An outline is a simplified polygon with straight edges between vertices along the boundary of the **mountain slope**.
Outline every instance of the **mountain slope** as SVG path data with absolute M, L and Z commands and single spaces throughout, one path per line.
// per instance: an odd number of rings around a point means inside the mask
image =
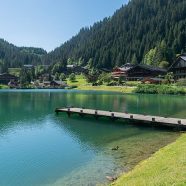
M 91 65 L 98 68 L 103 67 L 111 68 L 114 66 L 123 64 L 129 62 L 133 59 L 141 62 L 145 54 L 151 49 L 155 47 L 163 40 L 166 44 L 173 52 L 175 54 L 183 52 L 185 50 L 186 40 L 186 0 L 131 0 L 127 5 L 116 11 L 112 17 L 106 18 L 102 21 L 94 24 L 91 28 L 82 28 L 79 33 L 71 39 L 47 55 L 45 61 L 53 63 L 60 62 L 66 63 L 69 57 L 74 60 L 83 59 L 83 65 L 87 64 L 88 61 L 92 61 Z
M 7 67 L 20 67 L 24 64 L 34 64 L 32 65 L 40 64 L 42 61 L 42 57 L 48 53 L 42 49 L 38 48 L 28 47 L 17 47 L 13 45 L 2 39 L 0 39 L 0 61 L 4 63 Z

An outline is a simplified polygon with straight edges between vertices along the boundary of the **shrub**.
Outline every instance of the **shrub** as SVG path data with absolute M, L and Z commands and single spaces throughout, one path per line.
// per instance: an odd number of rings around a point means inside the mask
M 140 93 L 155 94 L 170 94 L 174 95 L 179 94 L 186 94 L 186 92 L 183 88 L 174 86 L 166 85 L 159 85 L 145 84 L 147 85 L 142 84 L 140 86 L 139 84 L 135 90 L 136 93 Z
M 180 86 L 186 86 L 186 79 L 180 79 L 177 81 L 177 85 Z
M 71 75 L 70 73 L 69 80 L 71 81 L 75 81 L 76 79 L 76 77 L 74 73 L 72 73 Z

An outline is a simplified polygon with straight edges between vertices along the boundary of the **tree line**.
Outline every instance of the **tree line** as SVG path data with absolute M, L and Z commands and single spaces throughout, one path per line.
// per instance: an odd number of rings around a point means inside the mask
M 70 58 L 76 61 L 83 58 L 83 65 L 87 65 L 88 62 L 92 67 L 101 68 L 111 68 L 122 65 L 126 63 L 145 63 L 157 66 L 165 66 L 169 65 L 174 61 L 176 54 L 180 54 L 186 52 L 186 0 L 132 0 L 126 5 L 121 7 L 121 9 L 117 10 L 112 17 L 106 18 L 90 27 L 82 28 L 78 34 L 68 41 L 47 55 L 46 60 L 52 63 L 61 62 L 66 64 L 69 58 Z M 147 59 L 154 51 L 155 53 L 153 62 L 149 62 Z M 163 50 L 161 54 L 161 49 Z

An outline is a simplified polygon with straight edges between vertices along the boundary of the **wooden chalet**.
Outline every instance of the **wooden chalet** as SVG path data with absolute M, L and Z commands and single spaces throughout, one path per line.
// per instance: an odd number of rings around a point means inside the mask
M 8 73 L 2 73 L 4 74 L 0 74 L 0 84 L 3 84 L 8 85 L 9 82 L 14 82 L 18 81 L 18 77 L 15 76 Z
M 178 56 L 174 63 L 171 65 L 168 71 L 171 72 L 173 72 L 175 80 L 182 79 L 186 78 L 186 55 L 181 55 L 179 56 Z
M 127 77 L 127 74 L 128 70 L 132 69 L 130 68 L 134 68 L 132 67 L 134 66 L 129 63 L 128 63 L 124 65 L 123 66 L 114 68 L 112 72 L 112 77 L 114 78 L 118 78 L 123 77 L 123 78 Z
M 61 81 L 51 81 L 50 86 L 56 88 L 60 87 L 61 88 L 65 88 L 67 85 L 65 82 Z
M 8 84 L 9 87 L 12 88 L 19 88 L 18 82 L 14 81 L 10 81 Z
M 142 80 L 145 78 L 151 78 L 158 77 L 160 75 L 165 75 L 167 71 L 164 69 L 152 66 L 141 64 L 136 65 L 134 66 L 130 64 L 127 64 L 119 68 L 115 68 L 112 73 L 112 77 L 115 78 L 123 77 L 124 78 L 127 80 L 131 81 Z
M 139 64 L 135 66 L 127 71 L 127 79 L 130 80 L 143 80 L 143 79 L 148 77 L 151 78 L 165 75 L 167 72 L 167 70 L 160 68 L 152 66 L 141 64 Z

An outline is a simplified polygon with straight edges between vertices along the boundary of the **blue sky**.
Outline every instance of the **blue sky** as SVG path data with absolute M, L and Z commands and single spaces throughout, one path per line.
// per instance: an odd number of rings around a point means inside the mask
M 30 46 L 41 47 L 49 51 L 53 50 L 53 49 L 69 39 L 79 31 L 82 27 L 91 25 L 95 22 L 101 20 L 105 17 L 113 15 L 116 9 L 120 8 L 124 4 L 129 0 L 0 0 L 0 4 L 1 8 L 0 13 L 0 37 L 18 46 Z

